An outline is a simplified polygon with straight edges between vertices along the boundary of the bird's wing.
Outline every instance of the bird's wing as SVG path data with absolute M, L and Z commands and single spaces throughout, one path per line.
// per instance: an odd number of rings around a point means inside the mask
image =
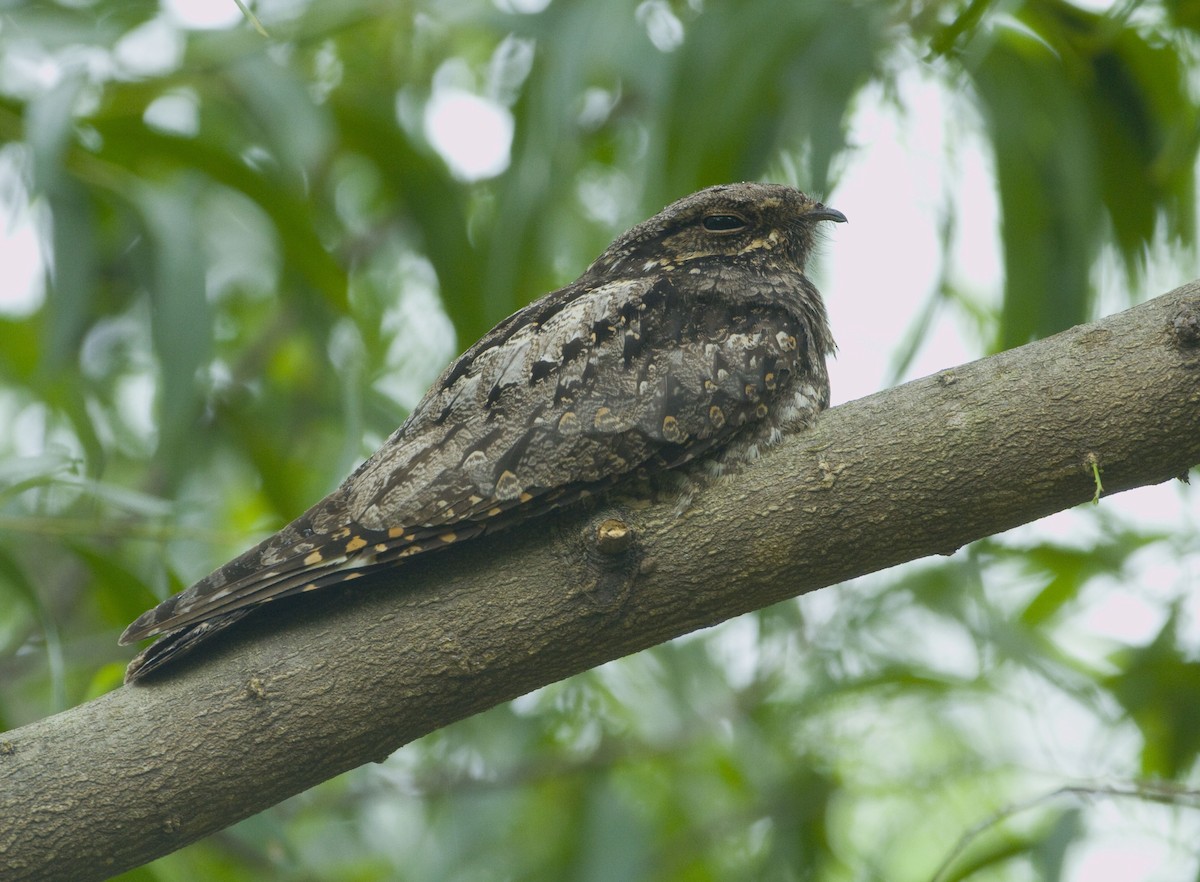
M 403 426 L 339 488 L 283 530 L 140 617 L 122 634 L 122 643 L 192 627 L 280 597 L 350 579 L 407 556 L 436 549 L 574 500 L 637 469 L 670 469 L 724 443 L 745 425 L 761 420 L 781 402 L 790 380 L 813 359 L 803 322 L 781 308 L 680 292 L 670 280 L 651 278 L 612 282 L 589 290 L 571 286 L 547 296 L 501 323 L 448 368 Z

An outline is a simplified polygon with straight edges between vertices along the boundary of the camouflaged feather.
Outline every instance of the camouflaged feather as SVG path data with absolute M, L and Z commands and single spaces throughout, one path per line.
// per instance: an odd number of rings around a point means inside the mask
M 775 185 L 739 184 L 709 188 L 679 201 L 616 240 L 575 283 L 551 293 L 503 321 L 448 367 L 402 426 L 334 492 L 272 537 L 135 620 L 121 637 L 123 643 L 165 634 L 130 664 L 127 681 L 144 676 L 266 601 L 351 579 L 415 554 L 431 551 L 569 504 L 636 471 L 672 469 L 703 455 L 752 459 L 758 448 L 808 424 L 829 402 L 825 358 L 834 348 L 821 298 L 803 272 L 818 222 L 845 218 L 793 189 Z

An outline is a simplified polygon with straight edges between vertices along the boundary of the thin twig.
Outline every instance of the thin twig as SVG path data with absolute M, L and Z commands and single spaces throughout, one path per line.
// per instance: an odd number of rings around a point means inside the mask
M 941 882 L 952 866 L 970 846 L 973 842 L 989 829 L 1019 814 L 1065 796 L 1136 798 L 1151 802 L 1200 808 L 1200 790 L 1176 786 L 1167 782 L 1149 781 L 1115 785 L 1067 785 L 1024 801 L 1010 804 L 965 831 L 931 878 L 930 882 Z

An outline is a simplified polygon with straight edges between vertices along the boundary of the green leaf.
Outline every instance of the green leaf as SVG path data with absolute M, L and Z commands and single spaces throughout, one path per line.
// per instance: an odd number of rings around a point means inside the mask
M 248 118 L 263 135 L 266 145 L 278 163 L 279 171 L 285 179 L 291 177 L 301 182 L 301 175 L 313 172 L 325 159 L 332 142 L 331 122 L 325 109 L 313 101 L 311 95 L 294 71 L 273 61 L 264 51 L 248 54 L 228 68 L 226 75 L 230 84 L 248 104 Z
M 196 204 L 200 191 L 200 181 L 194 176 L 183 176 L 157 188 L 143 188 L 135 198 L 142 212 L 147 233 L 153 244 L 154 270 L 151 304 L 152 339 L 160 370 L 161 384 L 158 400 L 161 451 L 171 460 L 177 460 L 190 446 L 184 442 L 193 432 L 201 400 L 198 374 L 210 358 L 212 346 L 212 324 L 205 292 L 205 265 L 198 245 L 200 234 L 196 226 Z
M 972 72 L 995 152 L 1004 234 L 1005 291 L 998 348 L 1007 349 L 1057 332 L 1087 319 L 1090 311 L 1091 295 L 1089 275 L 1100 246 L 1102 204 L 1097 186 L 1097 149 L 1087 115 L 1073 95 L 1059 57 L 1043 42 L 1022 31 L 999 27 L 989 48 Z
M 960 882 L 974 878 L 984 870 L 1001 867 L 1018 859 L 1027 859 L 1042 871 L 1036 878 L 1050 882 L 1061 879 L 1066 849 L 1079 835 L 1081 826 L 1078 809 L 1068 809 L 1051 815 L 1032 830 L 1016 830 L 999 819 L 990 827 L 976 832 L 969 841 L 963 843 L 965 855 L 948 867 L 952 872 L 939 872 L 935 877 L 936 882 Z
M 1060 1 L 1027 5 L 1024 18 L 1062 56 L 1079 104 L 1087 110 L 1100 164 L 1099 184 L 1120 252 L 1131 272 L 1140 267 L 1161 218 L 1166 220 L 1172 234 L 1189 243 L 1195 236 L 1195 150 L 1200 131 L 1200 113 L 1192 100 L 1187 71 L 1181 61 L 1179 47 L 1147 36 L 1128 23 L 1108 15 L 1089 12 Z
M 47 608 L 37 588 L 26 567 L 16 556 L 0 545 L 0 580 L 8 585 L 10 597 L 15 597 L 23 601 L 32 613 L 44 642 L 46 656 L 50 673 L 54 706 L 59 709 L 66 707 L 65 667 L 63 642 L 54 615 Z M 11 640 L 11 634 L 5 637 Z
M 33 152 L 32 181 L 34 191 L 52 191 L 63 181 L 63 158 L 74 137 L 75 112 L 86 78 L 81 70 L 64 74 L 56 85 L 29 102 L 26 109 L 24 135 Z
M 1143 737 L 1141 762 L 1143 775 L 1177 780 L 1192 769 L 1200 752 L 1200 662 L 1189 660 L 1178 642 L 1178 611 L 1174 611 L 1154 640 L 1145 646 L 1121 651 L 1113 659 L 1121 671 L 1105 680 L 1106 686 L 1137 726 Z
M 86 326 L 92 318 L 93 298 L 96 286 L 97 266 L 93 211 L 87 191 L 66 179 L 57 182 L 46 194 L 51 214 L 53 255 L 50 264 L 50 276 L 44 311 L 42 368 L 54 374 L 73 367 Z

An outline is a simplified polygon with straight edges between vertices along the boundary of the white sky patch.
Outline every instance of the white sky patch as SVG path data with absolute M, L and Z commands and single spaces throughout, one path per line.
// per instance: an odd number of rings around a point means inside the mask
M 162 9 L 180 26 L 190 29 L 216 29 L 233 27 L 244 20 L 244 15 L 233 0 L 161 0 Z
M 161 95 L 149 104 L 143 114 L 143 120 L 150 127 L 162 132 L 192 137 L 199 131 L 199 108 L 196 96 L 190 92 L 181 92 Z
M 0 152 L 0 269 L 0 314 L 12 316 L 26 316 L 37 310 L 44 300 L 45 267 L 40 247 L 34 207 L 30 203 L 14 155 Z
M 969 292 L 990 295 L 999 303 L 1004 277 L 999 199 L 996 189 L 996 173 L 991 153 L 982 133 L 982 120 L 976 125 L 966 124 L 966 132 L 962 123 L 955 121 L 958 128 L 955 157 L 957 172 L 953 180 L 944 182 L 945 186 L 951 187 L 956 210 L 950 257 L 951 282 Z M 959 96 L 951 110 L 956 116 L 962 112 L 965 101 Z
M 523 14 L 535 14 L 540 12 L 549 6 L 551 0 L 494 0 L 496 6 L 502 11 Z
M 1187 878 L 1186 864 L 1177 868 L 1185 874 L 1178 876 L 1161 875 L 1169 856 L 1161 839 L 1136 832 L 1120 831 L 1119 820 L 1105 830 L 1106 837 L 1091 837 L 1075 850 L 1067 878 L 1072 882 L 1153 882 L 1169 878 Z
M 159 16 L 125 34 L 114 46 L 115 60 L 126 73 L 139 77 L 151 77 L 165 74 L 177 68 L 182 59 L 185 41 L 179 31 L 169 23 L 165 17 Z
M 44 301 L 44 267 L 38 243 L 38 236 L 28 216 L 28 212 L 20 211 L 15 221 L 6 207 L 0 207 L 0 212 L 8 216 L 0 220 L 0 267 L 4 267 L 0 285 L 0 314 L 12 316 L 24 316 L 33 313 Z
M 873 86 L 863 93 L 850 123 L 848 163 L 827 203 L 847 214 L 849 224 L 827 228 L 828 242 L 824 249 L 822 289 L 839 346 L 838 357 L 829 365 L 834 405 L 875 393 L 885 386 L 897 346 L 934 289 L 945 257 L 939 238 L 939 222 L 947 185 L 979 204 L 964 204 L 962 214 L 996 202 L 992 182 L 984 177 L 986 162 L 963 162 L 963 180 L 946 182 L 946 97 L 937 81 L 913 72 L 898 79 L 901 112 Z M 967 339 L 948 314 L 935 321 L 906 377 L 923 376 L 977 357 L 975 342 Z M 988 254 L 996 245 L 995 230 L 988 229 L 983 239 L 959 242 L 977 265 L 999 265 L 998 257 Z M 997 274 L 991 281 L 997 292 L 1003 280 Z
M 454 175 L 463 181 L 477 181 L 493 177 L 503 172 L 509 165 L 514 126 L 513 118 L 507 109 L 493 102 L 456 87 L 438 87 L 425 108 L 424 121 L 425 134 L 430 143 L 447 164 Z
M 646 0 L 636 8 L 635 18 L 644 27 L 649 38 L 656 48 L 663 52 L 671 52 L 682 44 L 684 37 L 684 27 L 666 0 Z
M 1166 612 L 1160 591 L 1149 591 L 1152 567 L 1144 569 L 1134 568 L 1137 578 L 1134 591 L 1108 581 L 1103 586 L 1103 590 L 1088 593 L 1078 623 L 1090 637 L 1099 637 L 1134 645 L 1144 645 L 1150 642 L 1162 628 L 1166 618 Z M 1159 566 L 1165 565 L 1165 561 L 1159 559 Z M 1148 598 L 1148 594 L 1161 595 Z
M 9 40 L 4 52 L 0 53 L 0 78 L 9 94 L 25 98 L 31 98 L 53 87 L 62 75 L 61 66 L 41 47 L 31 41 Z
M 120 418 L 127 428 L 148 443 L 153 444 L 158 436 L 159 424 L 155 418 L 154 405 L 157 384 L 155 376 L 150 370 L 123 376 L 116 387 L 116 402 Z

